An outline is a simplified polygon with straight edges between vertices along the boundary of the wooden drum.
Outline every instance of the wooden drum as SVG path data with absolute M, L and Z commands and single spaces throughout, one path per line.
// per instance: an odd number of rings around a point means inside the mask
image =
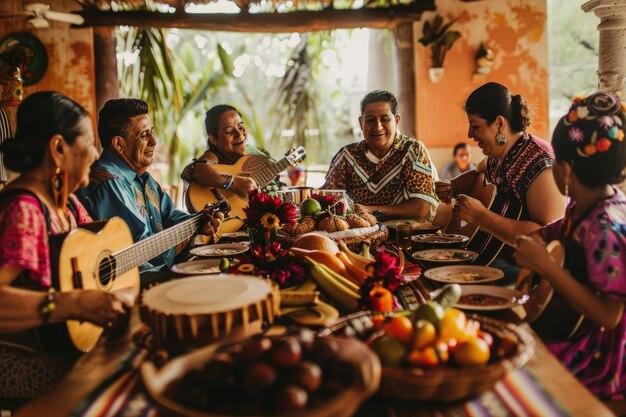
M 152 330 L 156 347 L 181 352 L 200 347 L 225 338 L 237 338 L 259 333 L 266 324 L 272 324 L 275 317 L 279 314 L 280 298 L 278 286 L 261 278 L 243 275 L 222 274 L 197 276 L 178 279 L 151 288 L 143 293 L 140 309 L 141 318 Z

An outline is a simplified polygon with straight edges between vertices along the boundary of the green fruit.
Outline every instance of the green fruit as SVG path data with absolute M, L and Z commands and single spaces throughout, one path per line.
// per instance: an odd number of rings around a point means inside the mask
M 428 300 L 423 304 L 419 305 L 417 309 L 413 312 L 412 322 L 416 324 L 419 320 L 423 319 L 428 321 L 434 325 L 437 330 L 445 314 L 445 309 L 438 303 L 432 300 Z
M 230 264 L 229 260 L 226 258 L 221 258 L 220 261 L 219 266 L 219 270 L 223 272 L 224 272 L 228 271 Z
M 406 347 L 401 341 L 388 335 L 383 335 L 371 343 L 370 347 L 378 356 L 383 365 L 397 365 L 401 363 L 406 354 Z
M 320 203 L 316 200 L 312 198 L 308 198 L 303 201 L 302 202 L 300 206 L 300 214 L 303 216 L 309 215 L 313 215 L 321 211 L 321 207 Z

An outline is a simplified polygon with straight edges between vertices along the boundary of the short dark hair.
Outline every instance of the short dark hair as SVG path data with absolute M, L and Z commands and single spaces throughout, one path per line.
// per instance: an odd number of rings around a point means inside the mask
M 398 109 L 398 103 L 396 98 L 391 92 L 383 90 L 374 90 L 367 94 L 361 101 L 360 105 L 361 115 L 363 115 L 366 107 L 370 104 L 380 102 L 386 102 L 390 104 L 391 110 L 393 115 L 396 117 Z
M 573 172 L 581 183 L 589 187 L 597 187 L 609 184 L 619 184 L 625 179 L 624 170 L 626 166 L 626 140 L 624 140 L 626 125 L 626 114 L 623 106 L 618 98 L 611 94 L 600 92 L 593 94 L 586 98 L 576 98 L 568 113 L 560 119 L 553 133 L 552 142 L 557 162 L 568 161 L 572 166 Z
M 102 147 L 107 148 L 111 147 L 112 138 L 116 136 L 126 137 L 131 118 L 136 116 L 148 114 L 148 105 L 144 100 L 133 98 L 122 98 L 120 99 L 114 99 L 107 101 L 100 111 L 98 119 L 98 133 Z
M 228 111 L 234 111 L 238 113 L 240 117 L 242 117 L 241 113 L 234 107 L 230 105 L 226 104 L 221 104 L 214 106 L 205 113 L 205 128 L 208 135 L 213 135 L 217 140 L 219 127 L 219 122 L 221 115 Z M 209 151 L 215 151 L 215 146 L 207 139 Z
M 4 155 L 4 161 L 7 168 L 13 171 L 21 173 L 40 166 L 43 162 L 51 138 L 55 135 L 60 134 L 68 144 L 73 144 L 75 140 L 82 132 L 78 125 L 88 114 L 82 106 L 70 98 L 60 93 L 51 91 L 40 91 L 32 94 L 25 98 L 17 110 L 17 123 L 15 135 L 4 142 L 0 148 Z
M 473 114 L 478 115 L 486 120 L 489 124 L 493 123 L 498 116 L 504 117 L 509 123 L 513 132 L 523 132 L 529 127 L 531 119 L 530 116 L 530 110 L 524 98 L 520 95 L 511 95 L 510 91 L 504 86 L 498 83 L 491 82 L 481 86 L 472 92 L 465 102 L 464 107 L 467 114 Z
M 460 149 L 465 148 L 469 148 L 469 144 L 464 142 L 460 142 L 455 145 L 453 151 L 453 156 L 456 156 L 457 153 Z

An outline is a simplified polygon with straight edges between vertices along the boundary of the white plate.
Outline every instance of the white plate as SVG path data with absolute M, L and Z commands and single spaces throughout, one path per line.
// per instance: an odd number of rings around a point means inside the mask
M 221 236 L 223 238 L 228 238 L 232 239 L 237 238 L 246 238 L 250 237 L 247 231 L 235 231 L 237 232 L 232 232 L 222 233 Z
M 426 220 L 396 219 L 398 220 L 393 220 L 385 221 L 384 224 L 389 228 L 396 228 L 398 224 L 410 223 L 413 231 L 425 233 L 429 232 L 433 233 L 440 229 L 441 229 L 442 225 L 435 224 L 430 221 Z
M 239 255 L 244 253 L 248 250 L 248 246 L 243 244 L 237 243 L 226 243 L 222 244 L 214 244 L 201 246 L 190 249 L 190 254 L 202 257 L 207 257 L 211 258 L 216 257 L 220 258 L 225 257 L 230 257 Z
M 219 270 L 220 259 L 202 259 L 200 260 L 190 261 L 177 264 L 171 267 L 171 271 L 175 273 L 187 275 L 199 275 L 214 274 L 222 272 Z
M 466 236 L 455 234 L 442 234 L 430 233 L 428 234 L 421 234 L 412 236 L 412 240 L 416 242 L 428 244 L 433 245 L 441 245 L 462 244 L 466 243 L 470 239 Z
M 502 287 L 487 285 L 463 285 L 461 299 L 456 303 L 455 307 L 467 310 L 499 310 L 508 309 L 525 303 L 529 299 L 528 295 L 516 290 Z
M 476 252 L 462 249 L 426 249 L 428 250 L 417 251 L 412 254 L 413 257 L 418 260 L 422 260 L 428 262 L 446 264 L 453 264 L 466 262 L 468 263 L 474 260 L 479 255 Z
M 456 265 L 452 266 L 446 266 L 429 269 L 424 274 L 424 276 L 434 281 L 445 283 L 473 284 L 496 281 L 504 277 L 504 273 L 500 269 L 489 267 L 474 265 Z

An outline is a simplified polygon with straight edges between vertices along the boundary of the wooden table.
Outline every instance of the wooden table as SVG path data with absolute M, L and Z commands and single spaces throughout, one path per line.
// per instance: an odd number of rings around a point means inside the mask
M 25 406 L 16 413 L 16 417 L 59 417 L 69 415 L 104 379 L 113 374 L 132 347 L 131 332 L 140 325 L 136 311 L 131 324 L 131 330 L 118 339 L 107 341 L 82 357 L 76 364 L 73 370 L 51 391 Z M 607 408 L 566 370 L 533 333 L 536 343 L 535 353 L 526 367 L 538 380 L 546 391 L 573 416 L 606 417 L 615 415 Z M 393 416 L 419 417 L 424 415 L 420 410 L 419 403 L 397 403 L 375 398 L 359 411 L 358 416 L 368 417 Z

